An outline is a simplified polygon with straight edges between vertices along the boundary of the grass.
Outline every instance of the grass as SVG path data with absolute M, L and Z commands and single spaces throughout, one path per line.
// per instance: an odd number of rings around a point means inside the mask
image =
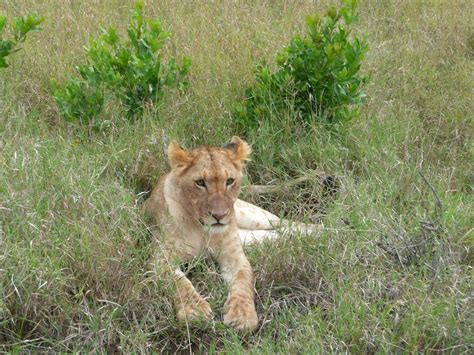
M 168 168 L 163 149 L 173 137 L 187 146 L 224 143 L 234 134 L 230 120 L 231 106 L 242 98 L 244 88 L 252 83 L 254 62 L 272 59 L 294 34 L 304 31 L 304 16 L 322 10 L 329 2 L 262 2 L 230 3 L 145 1 L 147 15 L 160 18 L 173 35 L 167 50 L 178 58 L 187 55 L 193 60 L 188 94 L 171 92 L 157 114 L 147 113 L 134 126 L 127 123 L 113 106 L 108 109 L 113 125 L 104 133 L 91 133 L 67 126 L 58 116 L 50 91 L 50 79 L 64 80 L 81 60 L 88 37 L 96 35 L 100 26 L 118 26 L 123 32 L 133 1 L 65 2 L 59 5 L 22 0 L 5 2 L 1 12 L 10 17 L 35 10 L 46 19 L 43 32 L 31 36 L 0 76 L 0 351 L 180 351 L 241 353 L 304 352 L 470 352 L 473 348 L 472 275 L 473 222 L 472 117 L 473 28 L 468 3 L 445 1 L 361 1 L 357 33 L 366 36 L 370 47 L 364 70 L 373 74 L 362 116 L 347 127 L 347 135 L 338 138 L 317 127 L 293 127 L 290 113 L 281 131 L 266 125 L 247 139 L 253 144 L 254 156 L 248 168 L 248 182 L 260 185 L 304 175 L 312 176 L 308 182 L 274 194 L 244 197 L 287 218 L 321 220 L 327 229 L 320 236 L 287 238 L 246 249 L 255 271 L 260 329 L 249 337 L 240 337 L 221 323 L 226 290 L 213 263 L 197 260 L 191 279 L 207 295 L 216 313 L 216 322 L 186 328 L 175 321 L 169 295 L 169 283 L 163 271 L 149 272 L 150 238 L 138 212 L 142 194 Z M 319 176 L 336 176 L 338 192 L 329 194 Z

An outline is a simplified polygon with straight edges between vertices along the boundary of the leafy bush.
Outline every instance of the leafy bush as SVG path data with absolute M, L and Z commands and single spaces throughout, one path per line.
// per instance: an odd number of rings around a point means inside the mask
M 54 97 L 60 113 L 67 121 L 72 122 L 88 123 L 98 116 L 102 109 L 104 102 L 104 97 L 101 85 L 94 85 L 87 81 L 75 78 L 71 78 L 67 84 L 63 87 L 56 87 L 53 92 Z
M 275 113 L 289 111 L 296 114 L 298 119 L 306 123 L 316 119 L 320 122 L 334 126 L 348 121 L 359 114 L 358 106 L 366 95 L 361 89 L 361 85 L 368 79 L 359 72 L 368 45 L 356 37 L 350 41 L 350 26 L 356 19 L 356 0 L 346 0 L 339 10 L 333 7 L 329 8 L 321 19 L 318 15 L 306 17 L 308 33 L 304 38 L 297 36 L 292 39 L 289 46 L 279 53 L 276 60 L 278 68 L 273 74 L 267 65 L 258 66 L 256 72 L 256 83 L 246 90 L 244 104 L 236 108 L 235 121 L 243 132 L 256 128 L 262 120 L 267 120 L 271 117 L 275 117 Z
M 97 40 L 91 39 L 89 47 L 86 49 L 87 63 L 76 68 L 80 78 L 71 78 L 67 84 L 61 87 L 53 82 L 53 95 L 56 101 L 60 114 L 68 121 L 88 124 L 94 122 L 101 112 L 106 99 L 113 98 L 119 102 L 130 121 L 141 113 L 147 103 L 155 105 L 159 104 L 164 94 L 165 87 L 176 87 L 183 90 L 188 84 L 184 79 L 190 69 L 190 62 L 189 58 L 184 58 L 181 67 L 173 57 L 165 65 L 161 51 L 170 34 L 164 31 L 159 20 L 144 20 L 142 3 L 138 2 L 135 7 L 130 24 L 127 29 L 128 40 L 124 41 L 119 36 L 114 28 L 103 30 L 102 34 Z
M 14 17 L 12 25 L 12 30 L 13 38 L 9 39 L 4 39 L 3 37 L 7 22 L 7 18 L 4 16 L 0 16 L 0 71 L 8 66 L 6 59 L 9 55 L 20 50 L 22 48 L 17 48 L 18 44 L 24 43 L 29 32 L 37 32 L 41 30 L 39 26 L 44 20 L 44 18 L 40 17 L 35 13 L 32 13 L 25 18 L 21 17 Z

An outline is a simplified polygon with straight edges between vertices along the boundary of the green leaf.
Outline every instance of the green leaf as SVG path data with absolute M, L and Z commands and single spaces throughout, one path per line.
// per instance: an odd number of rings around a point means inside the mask
M 119 38 L 115 29 L 111 27 L 107 31 L 106 30 L 103 38 L 106 43 L 112 46 L 114 46 L 119 42 Z
M 327 16 L 328 16 L 333 19 L 336 19 L 338 13 L 336 8 L 333 6 L 332 6 L 327 9 Z
M 6 25 L 6 21 L 7 22 L 6 16 L 0 16 L 0 36 L 3 31 Z
M 0 56 L 0 69 L 3 69 L 8 67 L 8 65 L 4 57 Z

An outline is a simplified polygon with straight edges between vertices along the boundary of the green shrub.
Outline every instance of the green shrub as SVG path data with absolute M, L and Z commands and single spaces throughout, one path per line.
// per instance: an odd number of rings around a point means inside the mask
M 262 120 L 278 117 L 278 113 L 291 112 L 296 115 L 295 119 L 307 123 L 315 119 L 321 123 L 333 126 L 346 122 L 357 116 L 359 111 L 357 107 L 366 95 L 361 89 L 361 85 L 368 79 L 359 73 L 361 63 L 368 46 L 357 37 L 350 39 L 350 26 L 356 19 L 356 0 L 346 0 L 339 10 L 333 7 L 329 8 L 321 19 L 318 15 L 307 17 L 308 34 L 303 38 L 297 36 L 292 39 L 289 46 L 277 55 L 277 69 L 273 74 L 267 65 L 261 65 L 256 68 L 256 83 L 246 90 L 244 104 L 237 107 L 234 118 L 238 127 L 244 133 L 259 126 Z
M 32 13 L 25 18 L 21 17 L 14 17 L 12 25 L 12 33 L 13 37 L 10 39 L 3 39 L 4 33 L 6 28 L 7 20 L 5 16 L 0 16 L 0 71 L 8 66 L 6 59 L 6 57 L 20 50 L 17 46 L 25 41 L 26 37 L 29 32 L 37 32 L 41 30 L 39 26 L 44 20 L 44 18 L 40 17 L 35 13 Z
M 54 89 L 54 95 L 59 111 L 64 119 L 72 123 L 74 123 L 78 121 L 82 123 L 88 123 L 101 112 L 104 102 L 104 96 L 100 85 L 94 85 L 89 82 L 75 78 L 71 78 L 67 84 L 63 87 Z
M 120 103 L 128 119 L 132 120 L 136 118 L 137 114 L 141 114 L 146 104 L 158 105 L 164 94 L 165 87 L 176 87 L 183 90 L 188 84 L 184 79 L 190 69 L 190 62 L 189 58 L 184 58 L 181 67 L 173 57 L 164 63 L 162 52 L 163 47 L 170 34 L 164 31 L 159 20 L 144 20 L 142 3 L 138 2 L 135 7 L 130 24 L 127 29 L 128 40 L 122 40 L 114 28 L 104 30 L 101 36 L 95 40 L 91 38 L 89 46 L 86 50 L 87 63 L 76 68 L 80 78 L 71 78 L 67 84 L 62 86 L 53 83 L 53 94 L 62 117 L 71 122 L 87 124 L 95 122 L 102 110 L 104 102 L 109 99 L 115 99 Z

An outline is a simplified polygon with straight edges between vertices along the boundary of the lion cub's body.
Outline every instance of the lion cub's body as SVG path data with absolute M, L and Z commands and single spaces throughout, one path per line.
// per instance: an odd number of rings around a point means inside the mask
M 225 305 L 224 321 L 239 330 L 253 330 L 258 322 L 254 304 L 253 277 L 252 269 L 243 251 L 235 216 L 234 205 L 239 194 L 244 162 L 250 153 L 248 145 L 238 137 L 234 137 L 231 143 L 225 148 L 202 147 L 186 152 L 173 141 L 168 149 L 168 155 L 172 169 L 170 173 L 162 177 L 144 206 L 144 212 L 150 219 L 153 225 L 161 231 L 161 239 L 157 238 L 159 245 L 167 258 L 181 261 L 185 261 L 195 256 L 204 254 L 213 258 L 219 263 L 225 279 L 230 283 L 230 293 Z M 192 284 L 178 268 L 175 272 L 177 279 L 177 292 L 175 303 L 178 320 L 191 320 L 200 316 L 211 318 L 212 312 L 208 303 L 197 293 Z

